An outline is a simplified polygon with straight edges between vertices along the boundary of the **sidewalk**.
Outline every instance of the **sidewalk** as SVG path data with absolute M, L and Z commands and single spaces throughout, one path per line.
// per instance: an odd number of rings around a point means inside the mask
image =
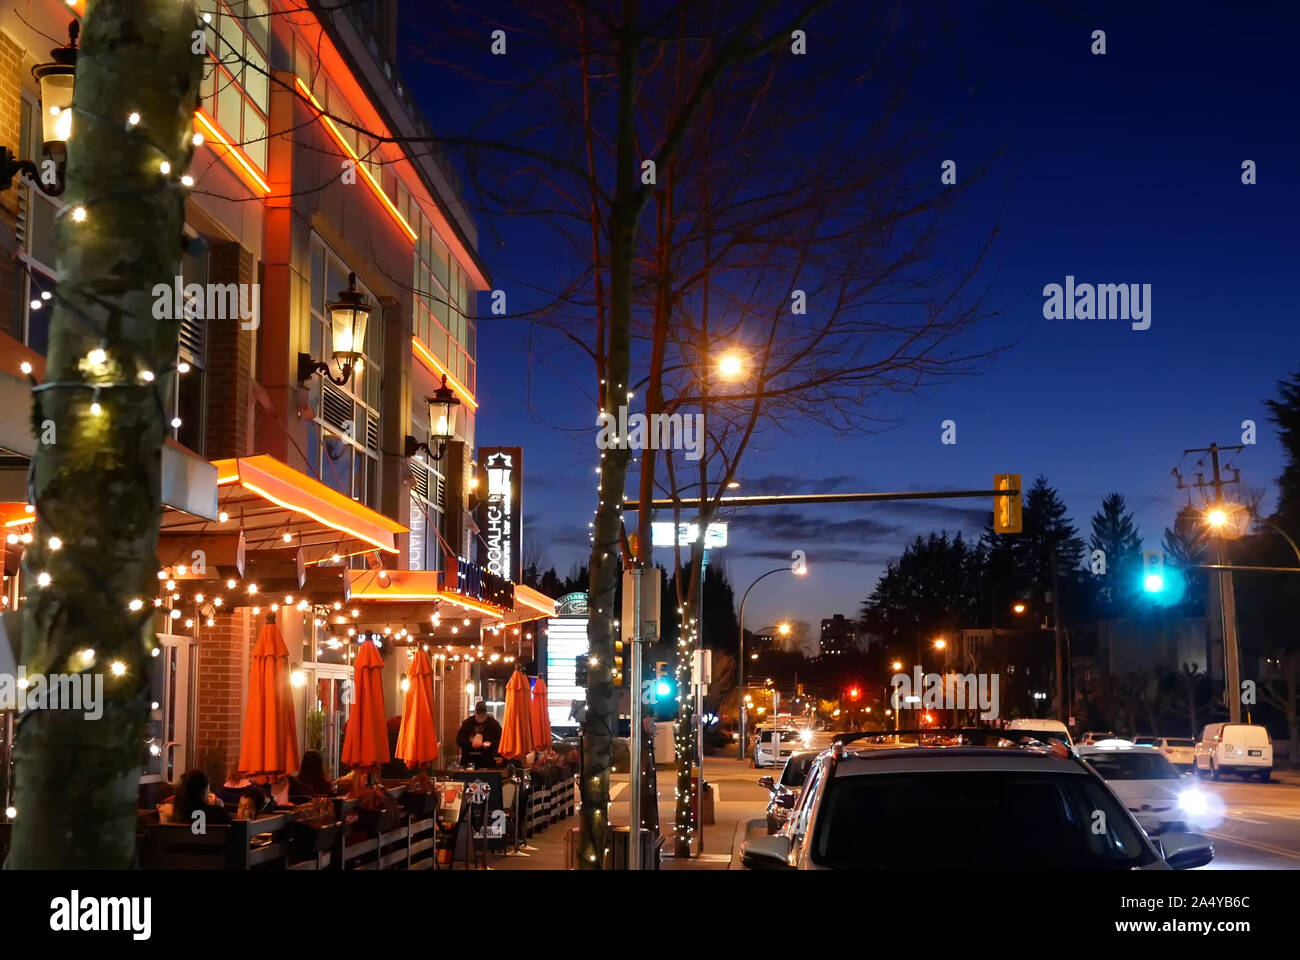
M 660 793 L 660 831 L 664 838 L 662 870 L 716 870 L 739 869 L 739 852 L 741 844 L 751 836 L 766 834 L 765 821 L 753 817 L 752 803 L 722 801 L 715 804 L 716 823 L 704 826 L 704 853 L 684 860 L 672 858 L 674 811 L 671 797 L 666 800 Z M 518 854 L 489 856 L 489 868 L 496 870 L 564 870 L 566 866 L 566 846 L 570 833 L 580 825 L 577 814 L 530 837 L 525 848 Z M 613 826 L 626 826 L 628 821 L 627 776 L 616 774 L 612 777 L 613 799 L 610 815 Z

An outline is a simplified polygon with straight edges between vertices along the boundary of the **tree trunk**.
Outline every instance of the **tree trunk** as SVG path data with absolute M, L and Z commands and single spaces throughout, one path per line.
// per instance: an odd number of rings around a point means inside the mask
M 154 319 L 152 288 L 177 276 L 186 203 L 179 181 L 194 154 L 191 139 L 203 58 L 193 53 L 191 33 L 199 27 L 193 4 L 174 0 L 92 0 L 85 18 L 75 88 L 74 122 L 57 244 L 59 283 L 55 298 L 45 383 L 34 393 L 33 422 L 39 444 L 28 483 L 37 512 L 34 540 L 25 553 L 22 661 L 29 673 L 80 673 L 103 678 L 103 716 L 96 720 L 71 710 L 33 710 L 24 715 L 15 755 L 17 817 L 8 864 L 11 868 L 130 868 L 134 859 L 137 795 L 150 692 L 160 501 L 160 460 L 167 426 L 164 401 L 176 361 L 179 319 Z M 97 348 L 107 352 L 106 363 L 93 364 L 87 355 Z M 125 123 L 130 111 L 142 118 L 132 130 Z M 84 222 L 75 222 L 72 209 L 85 208 Z M 49 586 L 37 586 L 39 573 L 49 573 Z M 145 604 L 135 613 L 127 607 L 134 598 Z M 59 551 L 48 546 L 55 535 L 63 541 Z M 168 176 L 158 169 L 164 159 L 172 165 Z M 151 383 L 138 376 L 146 370 L 156 374 Z
M 698 632 L 703 627 L 698 621 L 702 583 L 703 535 L 691 547 L 687 593 L 682 603 L 677 664 L 677 684 L 679 704 L 675 741 L 677 769 L 675 803 L 674 859 L 689 859 L 695 828 L 695 812 L 692 784 L 694 768 L 695 735 L 694 724 L 695 706 L 691 682 L 693 658 Z M 700 528 L 702 532 L 707 526 L 706 521 Z
M 610 844 L 608 813 L 610 771 L 616 711 L 612 678 L 614 643 L 612 628 L 616 590 L 622 568 L 619 558 L 622 540 L 622 504 L 630 454 L 626 445 L 601 451 L 598 498 L 589 568 L 589 605 L 588 638 L 590 660 L 587 691 L 588 713 L 583 745 L 582 810 L 578 863 L 581 869 L 603 869 Z M 625 35 L 618 48 L 618 123 L 616 143 L 616 190 L 610 216 L 610 305 L 608 323 L 608 350 L 601 393 L 601 410 L 616 415 L 618 407 L 626 403 L 630 376 L 632 272 L 636 229 L 643 203 L 637 197 L 633 178 L 637 170 L 635 133 L 636 57 L 634 38 Z M 628 0 L 625 23 L 635 24 L 636 4 Z

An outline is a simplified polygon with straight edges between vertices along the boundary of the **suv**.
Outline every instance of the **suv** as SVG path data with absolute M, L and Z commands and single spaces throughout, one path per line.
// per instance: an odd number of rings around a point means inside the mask
M 1096 744 L 1108 740 L 1112 740 L 1116 739 L 1116 734 L 1112 731 L 1089 731 L 1082 734 L 1078 743 L 1079 746 Z
M 1236 773 L 1247 779 L 1256 774 L 1264 782 L 1270 781 L 1273 763 L 1273 747 L 1266 727 L 1254 724 L 1213 723 L 1205 726 L 1194 749 L 1194 771 L 1202 776 L 1209 774 L 1214 780 L 1219 780 L 1222 773 Z
M 780 834 L 749 839 L 742 847 L 742 865 L 752 869 L 1132 869 L 1183 869 L 1207 864 L 1215 855 L 1209 838 L 1191 833 L 1168 834 L 1153 842 L 1099 775 L 1063 745 L 1047 747 L 1003 730 L 931 730 L 856 735 L 820 754 L 810 768 L 799 803 Z M 956 739 L 959 746 L 924 746 Z M 856 743 L 869 737 L 877 742 L 874 747 Z
M 1138 736 L 1134 742 L 1138 745 L 1154 747 L 1182 772 L 1190 772 L 1194 764 L 1194 757 L 1195 741 L 1191 738 L 1177 738 L 1146 736 Z

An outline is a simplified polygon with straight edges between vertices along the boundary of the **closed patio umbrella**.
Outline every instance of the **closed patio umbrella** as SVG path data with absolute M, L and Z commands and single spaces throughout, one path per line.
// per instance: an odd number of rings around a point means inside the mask
M 532 740 L 534 747 L 549 749 L 552 743 L 552 737 L 547 696 L 547 688 L 544 678 L 539 675 L 533 687 L 530 711 Z
M 353 697 L 346 728 L 341 760 L 352 768 L 377 768 L 390 759 L 382 682 L 383 664 L 382 658 L 374 644 L 367 641 L 361 643 L 354 662 Z
M 531 731 L 531 697 L 527 677 L 521 669 L 516 669 L 507 686 L 505 700 L 505 707 L 499 753 L 505 758 L 520 758 L 529 753 L 533 747 Z
M 397 739 L 396 756 L 412 769 L 431 762 L 439 756 L 434 722 L 433 671 L 428 657 L 423 649 L 417 648 L 408 666 L 406 677 L 408 685 L 405 692 L 401 724 Z
M 268 614 L 252 653 L 247 706 L 242 734 L 238 770 L 245 776 L 271 776 L 296 772 L 300 764 L 288 659 L 288 650 L 276 623 L 274 614 Z

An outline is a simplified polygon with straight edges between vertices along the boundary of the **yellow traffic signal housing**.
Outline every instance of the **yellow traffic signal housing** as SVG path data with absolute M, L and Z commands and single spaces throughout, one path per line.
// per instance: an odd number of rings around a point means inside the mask
M 1006 534 L 1022 532 L 1022 498 L 1021 475 L 1011 474 L 997 474 L 994 480 L 994 491 L 1016 491 L 1013 495 L 994 496 L 994 532 Z
M 623 669 L 623 641 L 615 640 L 615 651 L 613 669 L 613 686 L 620 687 L 625 685 Z

